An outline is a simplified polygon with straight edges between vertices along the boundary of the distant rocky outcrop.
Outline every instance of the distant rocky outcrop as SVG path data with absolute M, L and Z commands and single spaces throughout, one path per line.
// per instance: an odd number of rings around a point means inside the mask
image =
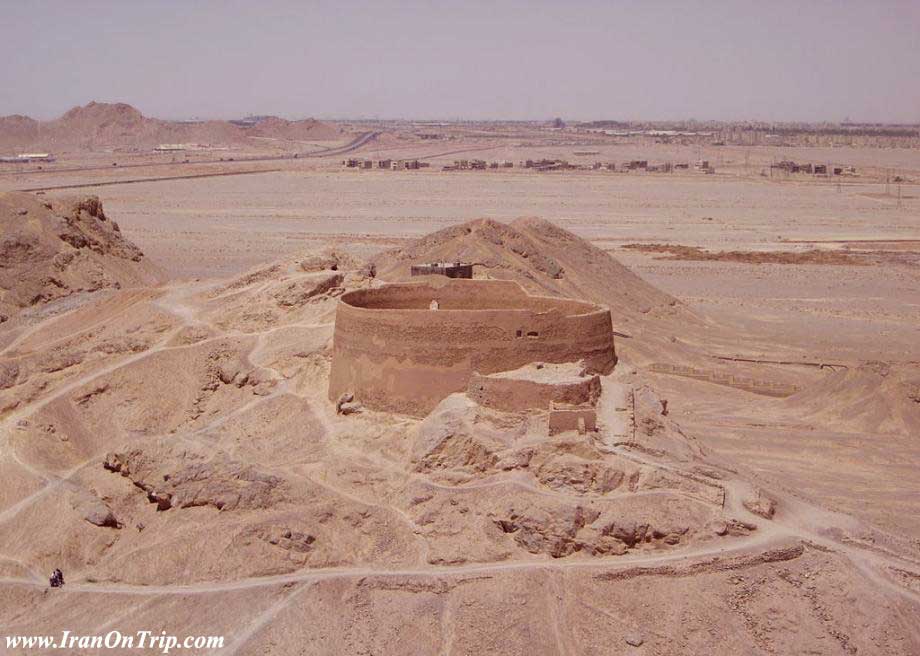
M 148 149 L 163 143 L 195 143 L 217 145 L 253 145 L 253 137 L 285 141 L 334 140 L 341 138 L 342 133 L 335 127 L 310 118 L 292 121 L 272 116 L 255 117 L 249 120 L 232 122 L 220 120 L 186 122 L 170 121 L 147 117 L 130 104 L 90 102 L 86 105 L 72 108 L 59 118 L 49 121 L 38 121 L 26 116 L 18 115 L 0 117 L 0 151 L 35 150 L 56 152 L 77 150 L 118 149 Z

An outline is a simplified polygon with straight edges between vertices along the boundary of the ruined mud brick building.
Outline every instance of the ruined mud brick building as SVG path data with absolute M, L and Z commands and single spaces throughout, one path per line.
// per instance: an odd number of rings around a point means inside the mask
M 334 400 L 344 393 L 352 393 L 368 408 L 419 416 L 424 416 L 449 394 L 466 390 L 474 374 L 484 375 L 517 369 L 531 363 L 581 363 L 585 373 L 608 373 L 616 362 L 610 311 L 604 307 L 570 299 L 530 295 L 514 281 L 452 279 L 448 278 L 422 282 L 399 283 L 348 292 L 341 297 L 336 316 L 329 398 Z
M 442 275 L 451 278 L 460 278 L 471 279 L 473 276 L 473 264 L 457 262 L 452 263 L 448 262 L 438 262 L 418 265 L 412 265 L 410 271 L 412 276 L 435 275 Z

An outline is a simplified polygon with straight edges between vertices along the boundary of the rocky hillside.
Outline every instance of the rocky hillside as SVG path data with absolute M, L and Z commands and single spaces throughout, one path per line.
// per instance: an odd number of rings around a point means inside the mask
M 24 309 L 70 295 L 76 292 L 154 284 L 159 280 L 159 273 L 135 245 L 123 237 L 117 224 L 106 217 L 99 199 L 95 197 L 47 200 L 29 194 L 12 192 L 0 194 L 0 323 L 6 322 Z

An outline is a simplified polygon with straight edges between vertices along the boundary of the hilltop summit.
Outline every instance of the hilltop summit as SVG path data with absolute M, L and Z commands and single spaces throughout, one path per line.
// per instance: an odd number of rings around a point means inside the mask
M 452 261 L 473 262 L 483 277 L 515 280 L 534 293 L 580 298 L 608 305 L 619 318 L 628 319 L 647 312 L 654 307 L 663 308 L 674 304 L 674 298 L 646 282 L 605 252 L 584 239 L 548 221 L 537 218 L 522 218 L 508 224 L 489 219 L 479 219 L 443 229 L 413 241 L 407 245 L 381 254 L 376 261 L 379 277 L 385 280 L 410 280 L 410 266 L 421 262 Z
M 670 361 L 689 362 L 698 360 L 699 354 L 674 343 L 670 336 L 704 329 L 702 320 L 673 297 L 648 283 L 606 252 L 580 237 L 544 219 L 525 217 L 508 224 L 489 219 L 478 219 L 440 230 L 378 255 L 374 262 L 380 279 L 387 281 L 411 280 L 411 264 L 442 261 L 462 261 L 476 264 L 474 277 L 515 280 L 531 293 L 582 299 L 610 307 L 615 331 L 637 337 L 619 342 L 627 359 L 636 363 L 657 360 L 666 354 Z

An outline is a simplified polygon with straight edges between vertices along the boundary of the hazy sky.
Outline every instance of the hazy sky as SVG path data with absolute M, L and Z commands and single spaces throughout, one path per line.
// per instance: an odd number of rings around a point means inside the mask
M 402 2 L 166 1 L 0 0 L 0 115 L 18 113 L 52 119 L 72 106 L 93 100 L 130 102 L 148 115 L 165 118 L 232 117 L 253 113 L 298 117 L 439 118 L 700 119 L 920 121 L 920 1 L 834 1 L 614 2 Z

